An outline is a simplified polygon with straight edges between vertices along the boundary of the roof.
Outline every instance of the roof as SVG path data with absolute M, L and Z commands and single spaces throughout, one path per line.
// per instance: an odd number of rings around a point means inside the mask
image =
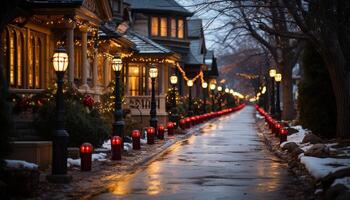
M 202 35 L 202 19 L 196 18 L 194 19 L 192 19 L 188 20 L 188 37 L 201 37 Z
M 190 43 L 190 51 L 185 59 L 185 63 L 188 64 L 194 65 L 199 65 L 203 64 L 204 59 L 203 54 L 201 54 L 202 41 L 201 39 L 197 39 L 195 40 L 191 40 Z
M 127 3 L 131 5 L 131 9 L 135 11 L 157 12 L 159 12 L 169 14 L 169 13 L 178 14 L 185 16 L 192 16 L 193 14 L 194 13 L 190 12 L 182 6 L 178 4 L 175 0 L 123 0 Z
M 118 38 L 122 36 L 117 32 L 112 29 L 113 28 L 107 25 L 101 25 L 99 28 L 98 32 L 98 36 L 101 38 Z
M 169 54 L 173 53 L 172 51 L 165 47 L 142 35 L 135 32 L 129 30 L 123 37 L 129 40 L 135 44 L 139 54 Z

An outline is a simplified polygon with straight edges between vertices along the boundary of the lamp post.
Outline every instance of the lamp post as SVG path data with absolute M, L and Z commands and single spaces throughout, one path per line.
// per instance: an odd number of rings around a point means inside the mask
M 178 125 L 178 117 L 176 105 L 176 90 L 175 92 L 177 81 L 178 83 L 178 78 L 175 74 L 171 76 L 170 77 L 170 82 L 172 86 L 172 92 L 171 96 L 172 95 L 171 99 L 172 103 L 171 101 L 172 106 L 170 118 L 170 121 L 175 122 L 175 127 L 179 126 Z
M 123 113 L 121 105 L 122 101 L 121 100 L 121 88 L 122 86 L 120 82 L 120 78 L 122 66 L 122 60 L 119 55 L 116 55 L 112 60 L 112 68 L 115 73 L 115 109 L 114 116 L 113 131 L 112 135 L 114 136 L 118 136 L 123 139 L 122 140 L 122 144 L 121 146 L 123 150 L 124 136 L 124 128 Z
M 212 94 L 212 106 L 211 111 L 214 112 L 215 110 L 215 99 L 214 101 L 215 92 L 214 92 L 216 87 L 215 83 L 211 83 L 210 85 L 210 89 Z
M 192 98 L 192 90 L 193 82 L 192 80 L 188 80 L 187 83 L 188 88 L 189 86 L 189 93 L 188 108 L 188 116 L 193 116 L 194 112 L 193 114 Z
M 230 90 L 228 89 L 230 88 L 225 88 L 224 92 L 225 91 L 226 107 L 227 109 L 228 107 L 228 95 Z
M 219 110 L 222 110 L 222 93 L 221 95 L 222 90 L 222 86 L 218 86 L 217 88 L 218 92 L 218 96 Z
M 282 80 L 282 76 L 279 72 L 278 74 L 276 74 L 274 78 L 276 83 L 276 115 L 277 119 L 281 120 L 281 115 L 280 98 L 280 83 Z
M 207 91 L 208 83 L 207 82 L 203 82 L 202 84 L 203 92 L 203 112 L 206 113 L 207 112 L 206 109 L 206 99 L 207 93 L 206 95 Z
M 157 130 L 157 124 L 156 107 L 155 90 L 155 79 L 156 79 L 158 75 L 158 71 L 157 67 L 153 66 L 149 69 L 149 76 L 151 79 L 151 87 L 152 85 L 151 92 L 151 101 L 150 118 L 151 116 L 150 122 L 150 126 Z
M 274 78 L 276 74 L 276 69 L 271 69 L 269 70 L 269 74 L 271 81 L 271 96 L 270 101 L 271 99 L 270 108 L 270 112 L 272 116 L 275 115 L 275 87 Z
M 55 130 L 53 134 L 52 161 L 52 174 L 46 177 L 51 182 L 65 183 L 71 181 L 71 176 L 67 175 L 67 148 L 68 140 L 69 136 L 65 129 L 64 124 L 64 107 L 63 86 L 63 82 L 64 74 L 68 66 L 68 55 L 63 47 L 59 47 L 55 52 L 53 56 L 52 62 L 57 76 L 57 81 L 56 104 L 56 124 Z

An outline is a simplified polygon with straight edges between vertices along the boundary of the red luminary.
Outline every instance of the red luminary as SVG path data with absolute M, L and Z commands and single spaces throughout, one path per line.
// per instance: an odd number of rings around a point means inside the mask
M 80 150 L 81 166 L 81 171 L 91 171 L 92 159 L 92 154 L 93 148 L 91 144 L 89 143 L 84 143 L 80 146 Z
M 113 136 L 111 139 L 111 146 L 112 160 L 121 160 L 122 141 L 121 137 L 117 136 Z
M 280 128 L 279 132 L 280 136 L 280 143 L 282 143 L 286 141 L 287 141 L 288 131 L 288 130 L 284 128 Z
M 194 116 L 190 117 L 191 123 L 192 125 L 196 125 L 197 123 L 196 118 L 197 117 Z
M 186 123 L 185 119 L 181 119 L 179 122 L 179 125 L 181 129 L 186 129 Z
M 279 133 L 280 128 L 281 130 L 281 125 L 280 124 L 276 122 L 274 125 L 274 132 L 276 137 L 278 137 Z
M 164 134 L 165 128 L 163 125 L 158 125 L 157 138 L 161 140 L 165 139 L 164 138 Z
M 138 150 L 141 149 L 140 141 L 141 135 L 139 130 L 133 130 L 131 136 L 132 136 L 133 148 L 134 150 Z
M 167 128 L 168 136 L 170 136 L 174 135 L 174 123 L 172 122 L 168 122 L 167 124 Z
M 147 144 L 154 144 L 155 142 L 155 129 L 152 127 L 148 127 L 146 128 L 147 138 Z
M 188 118 L 185 118 L 186 124 L 186 129 L 189 129 L 191 125 L 191 120 L 188 116 Z

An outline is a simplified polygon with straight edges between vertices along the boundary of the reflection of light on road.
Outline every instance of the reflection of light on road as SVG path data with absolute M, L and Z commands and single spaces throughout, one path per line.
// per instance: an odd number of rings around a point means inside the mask
M 149 178 L 149 182 L 144 184 L 147 184 L 147 194 L 151 195 L 155 195 L 161 192 L 163 189 L 160 179 L 159 175 L 160 167 L 160 162 L 154 162 L 146 169 L 147 177 Z
M 125 175 L 121 180 L 117 181 L 118 182 L 109 186 L 109 191 L 116 195 L 123 195 L 127 194 L 131 192 L 130 189 L 130 182 L 133 178 L 134 174 L 127 174 L 129 175 Z
M 259 160 L 257 163 L 257 168 L 259 177 L 267 177 L 271 178 L 263 181 L 265 182 L 262 183 L 259 183 L 257 188 L 256 189 L 260 191 L 276 191 L 277 188 L 280 184 L 281 186 L 280 181 L 281 181 L 279 177 L 282 165 L 280 163 L 273 161 Z

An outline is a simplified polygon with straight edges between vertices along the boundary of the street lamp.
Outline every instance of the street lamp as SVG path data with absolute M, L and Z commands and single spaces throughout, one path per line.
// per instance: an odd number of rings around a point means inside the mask
M 150 115 L 151 117 L 150 122 L 150 126 L 157 130 L 157 118 L 156 113 L 157 115 L 156 108 L 155 90 L 155 80 L 158 76 L 158 71 L 157 67 L 153 65 L 149 70 L 149 76 L 151 79 L 151 83 L 152 87 L 151 92 L 151 104 Z
M 188 108 L 188 116 L 193 116 L 194 112 L 193 114 L 192 98 L 192 90 L 193 82 L 192 80 L 188 80 L 187 83 L 188 88 L 189 86 L 189 93 Z
M 274 115 L 275 113 L 275 83 L 274 78 L 277 72 L 276 73 L 276 69 L 273 69 L 273 68 L 269 70 L 269 74 L 271 81 L 271 102 L 270 107 L 271 105 L 270 109 L 271 115 Z
M 206 95 L 207 91 L 208 83 L 207 82 L 203 82 L 202 84 L 203 92 L 203 112 L 206 113 L 206 99 L 207 93 Z
M 67 148 L 68 140 L 69 136 L 65 129 L 64 124 L 64 107 L 63 86 L 63 82 L 64 74 L 68 66 L 68 55 L 63 47 L 59 47 L 54 53 L 52 61 L 55 72 L 56 70 L 57 80 L 56 105 L 56 126 L 55 130 L 53 134 L 52 162 L 52 174 L 46 177 L 51 182 L 65 183 L 71 181 L 71 176 L 67 175 Z
M 279 120 L 281 119 L 281 115 L 280 100 L 280 83 L 282 80 L 282 76 L 279 72 L 278 74 L 276 74 L 274 78 L 276 82 L 276 116 Z
M 112 60 L 112 68 L 115 73 L 115 109 L 114 116 L 113 131 L 112 135 L 114 136 L 118 136 L 123 139 L 122 140 L 122 144 L 121 146 L 123 150 L 124 138 L 124 128 L 123 113 L 121 103 L 122 105 L 121 96 L 121 88 L 122 86 L 120 80 L 122 66 L 122 60 L 119 55 L 116 55 Z
M 221 95 L 222 90 L 222 86 L 218 86 L 217 88 L 218 92 L 218 96 L 219 110 L 222 110 L 222 93 Z
M 177 128 L 178 124 L 178 117 L 176 105 L 176 88 L 175 88 L 178 82 L 178 78 L 175 74 L 171 76 L 170 77 L 170 82 L 172 86 L 172 106 L 170 118 L 170 121 L 175 122 L 175 125 Z
M 216 111 L 215 110 L 215 104 L 214 106 L 215 102 L 214 97 L 215 93 L 214 92 L 216 87 L 215 83 L 211 83 L 210 85 L 210 89 L 212 94 L 212 112 Z

